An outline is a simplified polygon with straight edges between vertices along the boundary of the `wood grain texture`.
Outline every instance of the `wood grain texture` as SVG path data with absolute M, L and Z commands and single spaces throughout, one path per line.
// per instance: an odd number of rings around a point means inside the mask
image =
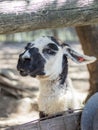
M 5 130 L 79 130 L 79 125 L 81 112 L 76 112 L 78 113 L 68 114 L 70 115 L 65 115 L 49 119 L 43 120 L 39 121 L 41 120 L 36 120 L 34 123 L 34 121 L 32 122 L 17 126 L 14 126 L 7 129 Z
M 83 50 L 85 54 L 90 56 L 94 56 L 98 59 L 98 27 L 96 26 L 92 26 L 88 25 L 86 26 L 76 27 L 76 31 L 79 37 Z M 91 64 L 88 64 L 87 66 L 89 71 L 90 77 L 89 82 L 90 80 L 90 84 L 89 95 L 87 99 L 89 99 L 89 97 L 90 97 L 96 92 L 98 92 L 98 60 L 96 60 L 97 61 Z
M 60 27 L 73 26 L 86 25 L 91 24 L 98 23 L 98 1 L 96 0 L 47 0 L 22 0 L 18 1 L 12 0 L 14 1 L 8 0 L 1 0 L 0 3 L 0 34 L 14 33 L 19 32 L 37 30 L 37 29 L 54 28 Z

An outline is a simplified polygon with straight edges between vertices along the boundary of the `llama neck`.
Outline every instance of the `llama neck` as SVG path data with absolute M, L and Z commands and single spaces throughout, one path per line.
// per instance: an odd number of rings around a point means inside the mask
M 62 89 L 66 89 L 66 82 L 63 84 L 61 84 L 61 80 L 57 79 L 55 80 L 41 80 L 40 83 L 40 89 L 39 87 L 40 91 L 40 94 L 44 95 L 48 95 L 53 94 L 57 91 Z
M 40 91 L 38 100 L 39 110 L 40 111 L 41 111 L 46 114 L 49 115 L 64 111 L 68 109 L 68 103 L 66 99 L 68 98 L 66 98 L 69 94 L 70 96 L 69 89 L 71 87 L 67 87 L 67 85 L 70 85 L 66 83 L 68 82 L 66 78 L 66 82 L 64 84 L 60 84 L 60 81 L 56 80 L 55 81 L 43 80 L 40 81 L 40 88 L 39 86 Z

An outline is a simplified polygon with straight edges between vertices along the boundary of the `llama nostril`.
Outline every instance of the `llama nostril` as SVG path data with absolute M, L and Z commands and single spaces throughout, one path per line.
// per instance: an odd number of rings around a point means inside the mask
M 26 58 L 28 57 L 24 58 L 24 61 L 28 61 L 27 62 L 31 61 L 31 58 Z

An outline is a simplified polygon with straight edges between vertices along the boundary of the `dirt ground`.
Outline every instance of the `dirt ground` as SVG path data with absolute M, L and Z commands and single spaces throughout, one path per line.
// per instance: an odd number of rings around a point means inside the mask
M 38 119 L 38 118 L 37 97 L 38 93 L 39 84 L 37 80 L 30 77 L 21 77 L 18 73 L 16 68 L 18 55 L 22 51 L 25 44 L 18 44 L 20 43 L 14 44 L 4 44 L 0 43 L 0 72 L 1 74 L 3 69 L 3 71 L 7 70 L 9 74 L 10 71 L 10 75 L 11 79 L 9 79 L 14 86 L 18 88 L 16 88 L 13 89 L 13 87 L 9 89 L 9 86 L 2 86 L 2 84 L 0 84 L 0 130 L 3 130 L 5 127 L 14 125 L 19 124 L 25 123 L 33 120 Z M 87 69 L 85 65 L 81 66 L 77 65 L 71 61 L 69 61 L 69 75 L 71 78 L 75 88 L 77 90 L 78 96 L 79 94 L 83 101 L 84 100 L 88 93 L 89 87 L 88 78 L 89 80 L 89 75 Z M 80 44 L 72 44 L 73 47 L 82 52 L 82 50 Z

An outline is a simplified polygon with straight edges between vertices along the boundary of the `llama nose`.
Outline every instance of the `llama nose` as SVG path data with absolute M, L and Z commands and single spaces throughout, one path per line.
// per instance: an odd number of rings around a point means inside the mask
M 27 51 L 26 52 L 20 55 L 20 58 L 23 60 L 30 61 L 31 59 L 30 53 Z

